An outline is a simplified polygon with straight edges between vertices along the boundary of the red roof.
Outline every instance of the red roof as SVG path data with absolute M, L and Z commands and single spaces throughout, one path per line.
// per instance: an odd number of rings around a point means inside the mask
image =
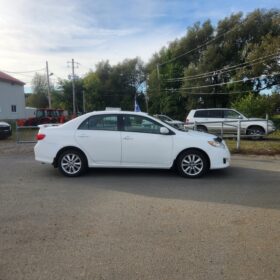
M 0 81 L 11 83 L 12 83 L 20 85 L 25 85 L 25 83 L 5 73 L 0 71 Z

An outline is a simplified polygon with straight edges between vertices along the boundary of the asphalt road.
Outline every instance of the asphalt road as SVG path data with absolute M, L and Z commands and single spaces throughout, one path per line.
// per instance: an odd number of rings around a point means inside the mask
M 0 280 L 103 279 L 158 279 L 211 280 L 228 279 L 237 280 L 244 279 L 276 280 L 280 279 L 280 168 L 279 159 L 257 157 L 234 157 L 231 169 L 214 171 L 202 179 L 192 180 L 179 177 L 171 171 L 155 170 L 93 170 L 83 177 L 71 179 L 63 177 L 52 167 L 35 162 L 31 151 L 11 150 L 0 155 Z

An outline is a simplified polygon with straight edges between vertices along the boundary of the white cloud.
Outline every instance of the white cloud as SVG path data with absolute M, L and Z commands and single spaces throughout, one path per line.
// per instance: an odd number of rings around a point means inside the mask
M 46 1 L 26 0 L 10 1 L 0 0 L 0 50 L 1 62 L 0 69 L 18 71 L 43 68 L 47 59 L 51 69 L 57 76 L 66 77 L 69 71 L 65 63 L 73 57 L 81 63 L 82 67 L 79 71 L 86 71 L 101 60 L 109 59 L 111 63 L 117 63 L 124 59 L 139 56 L 147 61 L 149 57 L 169 40 L 173 38 L 177 31 L 175 29 L 163 27 L 159 30 L 148 29 L 149 21 L 153 19 L 154 4 L 145 5 L 141 2 L 131 6 L 132 10 L 125 10 L 126 7 L 120 7 L 116 5 L 107 5 L 96 0 L 94 5 L 86 1 L 58 1 L 50 0 Z M 20 75 L 16 76 L 24 81 L 30 82 L 31 77 Z M 132 13 L 134 20 L 129 18 Z M 89 4 L 88 11 L 85 4 Z M 157 13 L 158 17 L 163 16 Z M 122 15 L 127 15 L 125 19 Z
M 12 0 L 0 0 L 0 70 L 22 71 L 43 68 L 48 59 L 51 71 L 62 78 L 66 78 L 69 72 L 66 62 L 74 58 L 81 63 L 81 68 L 77 69 L 79 74 L 83 74 L 101 60 L 107 59 L 114 64 L 119 62 L 126 58 L 131 58 L 139 56 L 146 61 L 163 46 L 177 37 L 184 35 L 186 28 L 198 20 L 202 21 L 210 17 L 215 20 L 225 17 L 234 10 L 240 10 L 241 2 L 220 5 L 200 0 L 195 1 L 173 0 L 137 0 L 131 1 L 121 0 Z M 31 77 L 19 75 L 15 77 L 27 82 L 31 80 Z M 220 4 L 226 2 L 219 0 Z M 244 10 L 248 10 L 248 6 Z

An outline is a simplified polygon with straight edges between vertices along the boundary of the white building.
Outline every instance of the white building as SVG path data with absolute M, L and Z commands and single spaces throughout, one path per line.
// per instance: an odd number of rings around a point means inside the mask
M 0 120 L 19 119 L 25 117 L 25 103 L 24 86 L 23 82 L 8 75 L 0 71 Z

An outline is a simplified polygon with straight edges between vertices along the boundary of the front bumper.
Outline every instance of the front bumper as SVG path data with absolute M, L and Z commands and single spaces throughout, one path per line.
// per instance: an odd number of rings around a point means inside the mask
M 11 136 L 12 134 L 12 130 L 9 128 L 1 128 L 0 131 L 0 138 L 7 138 Z
M 221 148 L 211 149 L 211 151 L 208 151 L 208 152 L 210 159 L 210 169 L 220 169 L 225 168 L 230 166 L 231 159 L 231 155 L 226 145 L 225 148 Z

